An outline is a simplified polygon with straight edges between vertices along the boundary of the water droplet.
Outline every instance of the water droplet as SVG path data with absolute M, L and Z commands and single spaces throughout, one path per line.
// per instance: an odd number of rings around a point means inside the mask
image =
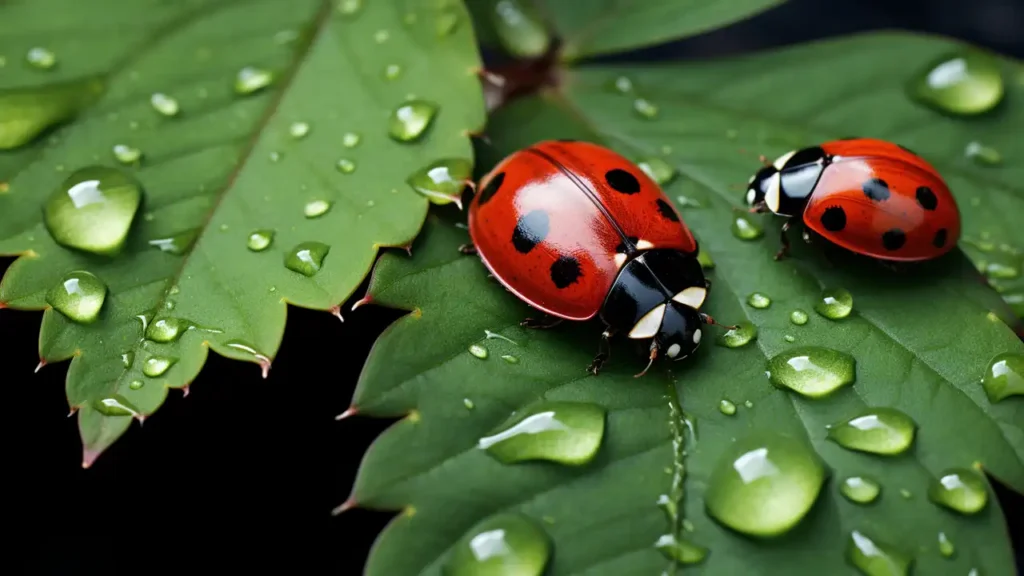
M 57 56 L 50 50 L 43 47 L 33 47 L 26 52 L 26 62 L 35 68 L 47 70 L 52 69 L 57 63 Z
M 247 248 L 252 251 L 256 252 L 260 252 L 268 248 L 272 243 L 275 232 L 269 229 L 262 229 L 251 232 L 247 241 Z
M 166 373 L 169 368 L 177 362 L 177 358 L 161 356 L 151 356 L 145 360 L 142 370 L 143 374 L 148 377 L 158 377 Z
M 469 352 L 474 356 L 480 359 L 486 359 L 488 356 L 488 350 L 483 346 L 477 344 L 473 344 L 468 348 Z
M 978 164 L 982 165 L 991 166 L 1001 164 L 1002 157 L 999 151 L 992 147 L 988 146 L 976 141 L 971 141 L 965 148 L 965 156 L 971 159 Z
M 59 283 L 47 292 L 46 301 L 56 310 L 74 322 L 82 324 L 89 324 L 96 320 L 105 301 L 107 286 L 97 277 L 88 271 L 80 270 L 67 273 Z
M 739 322 L 736 329 L 731 329 L 719 335 L 716 339 L 716 343 L 722 346 L 730 348 L 738 348 L 743 346 L 754 340 L 757 335 L 757 328 L 751 322 Z
M 936 479 L 932 481 L 928 491 L 928 498 L 933 502 L 954 511 L 964 514 L 974 514 L 980 511 L 986 506 L 988 495 L 984 480 L 981 475 L 967 468 L 952 468 L 946 470 Z
M 384 77 L 389 80 L 394 80 L 398 78 L 401 74 L 402 70 L 401 66 L 394 64 L 390 64 L 385 67 Z
M 719 410 L 722 414 L 730 416 L 734 415 L 736 413 L 737 409 L 734 403 L 726 399 L 722 399 L 719 403 Z
M 754 404 L 752 401 L 748 400 L 747 400 L 745 401 L 744 402 L 744 406 L 749 409 L 749 408 L 753 408 Z
M 135 356 L 133 351 L 129 351 L 121 354 L 121 359 L 123 367 L 127 369 L 131 367 L 134 361 L 134 356 Z
M 939 532 L 938 537 L 938 547 L 941 555 L 947 558 L 952 558 L 955 553 L 955 547 L 953 543 L 944 532 Z
M 908 555 L 887 544 L 872 539 L 858 531 L 852 531 L 844 554 L 847 562 L 866 576 L 905 576 L 909 573 L 912 562 L 912 558 Z
M 267 70 L 250 66 L 246 66 L 239 70 L 236 76 L 234 84 L 234 89 L 237 94 L 244 95 L 252 94 L 265 88 L 271 84 L 274 79 L 273 73 Z
M 734 444 L 722 454 L 707 483 L 705 503 L 708 512 L 716 521 L 739 532 L 754 536 L 774 536 L 785 532 L 797 525 L 810 509 L 817 498 L 825 478 L 825 469 L 818 455 L 803 442 L 776 432 L 759 431 Z
M 715 264 L 713 260 L 706 250 L 701 245 L 698 249 L 697 259 L 703 270 L 710 270 L 715 268 Z
M 991 262 L 984 265 L 983 271 L 986 276 L 991 279 L 1012 279 L 1020 276 L 1020 271 L 1017 267 L 997 262 Z
M 70 175 L 48 198 L 43 209 L 45 224 L 55 241 L 64 246 L 102 255 L 114 255 L 121 251 L 142 197 L 141 185 L 130 176 L 112 168 L 95 166 L 79 169 Z
M 880 483 L 871 478 L 860 476 L 852 476 L 844 479 L 839 489 L 840 493 L 847 499 L 852 502 L 860 504 L 867 504 L 872 502 L 879 496 L 881 489 Z
M 479 440 L 478 447 L 485 450 L 500 462 L 508 464 L 531 460 L 545 460 L 568 465 L 581 465 L 591 461 L 600 447 L 605 427 L 605 409 L 595 404 L 573 402 L 541 401 L 514 414 L 511 418 L 501 425 L 496 432 Z
M 95 401 L 93 405 L 96 411 L 106 416 L 137 416 L 140 412 L 136 407 L 123 397 L 115 394 L 115 395 Z
M 790 343 L 795 342 L 796 338 L 791 335 L 786 334 L 783 338 L 785 342 L 786 342 Z
M 438 37 L 445 37 L 451 35 L 457 28 L 459 21 L 458 13 L 451 10 L 446 10 L 438 15 L 435 24 L 435 29 Z
M 704 206 L 702 204 L 699 200 L 682 195 L 676 196 L 676 201 L 680 207 L 685 207 L 700 208 Z
M 324 200 L 312 200 L 314 201 L 307 202 L 304 207 L 304 213 L 307 218 L 315 218 L 321 216 L 329 211 L 331 207 L 331 202 Z
M 736 238 L 747 241 L 755 240 L 763 236 L 763 229 L 745 215 L 737 213 L 734 217 L 731 229 L 732 233 Z
M 612 86 L 614 90 L 618 92 L 623 94 L 627 94 L 633 91 L 633 83 L 631 79 L 625 76 L 619 76 L 613 81 Z
M 644 172 L 660 186 L 664 186 L 671 182 L 676 177 L 677 173 L 676 168 L 661 158 L 657 157 L 649 157 L 651 158 L 641 159 L 637 164 Z
M 375 42 L 379 44 L 382 44 L 388 41 L 390 37 L 390 33 L 384 29 L 382 29 L 375 32 L 373 37 Z
M 142 153 L 140 149 L 123 144 L 118 144 L 113 147 L 113 155 L 121 164 L 132 164 L 140 160 Z
M 433 204 L 442 205 L 454 202 L 461 210 L 461 197 L 463 189 L 472 178 L 472 163 L 469 159 L 453 158 L 438 160 L 418 170 L 409 176 L 406 181 L 415 191 L 424 196 Z
M 197 237 L 199 233 L 199 229 L 193 229 L 171 236 L 147 241 L 149 245 L 157 248 L 164 252 L 176 255 L 182 255 L 188 252 Z
M 180 111 L 179 103 L 176 99 L 163 93 L 155 93 L 151 95 L 150 102 L 152 107 L 160 114 L 169 117 L 176 116 Z
M 349 148 L 357 147 L 361 140 L 361 138 L 357 133 L 349 132 L 344 134 L 342 138 L 342 143 L 344 147 Z
M 307 241 L 297 245 L 286 255 L 285 262 L 286 268 L 309 277 L 313 276 L 321 269 L 323 261 L 331 248 L 324 243 L 313 241 Z
M 804 325 L 808 322 L 809 318 L 808 314 L 804 310 L 798 309 L 791 312 L 790 316 L 790 320 L 793 324 L 798 325 Z
M 342 158 L 337 161 L 336 166 L 337 170 L 342 173 L 346 174 L 350 174 L 354 172 L 356 168 L 355 162 L 351 160 L 346 158 Z
M 358 13 L 362 7 L 362 0 L 339 0 L 337 7 L 338 12 L 346 16 L 352 16 Z
M 176 341 L 186 331 L 191 327 L 191 323 L 185 320 L 178 318 L 164 318 L 153 321 L 146 330 L 146 338 L 153 341 L 164 343 Z
M 468 409 L 473 409 L 475 406 L 474 402 L 470 399 L 468 398 L 464 398 L 463 401 L 464 406 Z
M 755 292 L 748 296 L 747 301 L 750 306 L 757 309 L 764 309 L 769 307 L 771 303 L 771 300 L 766 294 Z
M 489 518 L 472 527 L 456 544 L 444 566 L 444 576 L 539 576 L 544 573 L 551 551 L 550 538 L 536 522 L 520 514 L 504 513 Z
M 551 37 L 544 23 L 543 19 L 532 2 L 516 0 L 500 0 L 494 4 L 490 17 L 493 28 L 504 51 L 512 56 L 525 59 L 537 58 L 547 53 L 551 42 Z
M 655 543 L 655 548 L 659 550 L 668 560 L 673 560 L 681 564 L 696 564 L 702 562 L 707 556 L 708 550 L 705 548 L 692 543 L 684 539 L 680 540 L 671 534 L 664 534 Z
M 301 139 L 308 135 L 310 131 L 310 126 L 307 122 L 299 121 L 295 121 L 289 127 L 289 135 L 295 139 Z
M 1013 353 L 1002 353 L 993 358 L 986 369 L 982 382 L 983 387 L 990 402 L 998 402 L 1008 397 L 1016 395 L 1024 396 L 1024 355 Z
M 851 313 L 853 306 L 853 298 L 851 293 L 845 289 L 841 288 L 829 288 L 822 291 L 819 300 L 815 303 L 814 308 L 819 314 L 829 319 L 836 320 L 846 318 Z
M 970 50 L 946 54 L 930 62 L 920 73 L 913 77 L 908 85 L 908 92 L 912 98 L 939 111 L 956 115 L 975 115 L 989 111 L 1001 101 L 1004 95 L 1003 81 L 998 63 L 993 56 L 979 50 Z
M 886 455 L 894 455 L 902 453 L 912 445 L 915 435 L 915 423 L 907 414 L 894 408 L 886 407 L 871 407 L 844 421 L 827 426 L 827 438 L 850 450 Z
M 510 364 L 518 364 L 519 362 L 519 358 L 515 356 L 511 355 L 502 355 L 501 358 L 505 361 Z
M 788 388 L 804 396 L 811 398 L 821 398 L 844 386 L 851 384 L 855 381 L 855 359 L 846 353 L 822 347 L 812 346 L 803 346 L 789 349 L 771 358 L 768 363 L 769 380 L 776 386 Z
M 279 152 L 275 151 L 271 151 L 268 155 L 269 160 L 273 163 L 277 163 L 281 158 L 281 154 Z
M 438 111 L 437 104 L 422 100 L 413 100 L 404 103 L 395 109 L 391 116 L 389 124 L 389 136 L 398 142 L 412 142 L 420 138 L 426 131 L 431 124 Z
M 137 379 L 129 382 L 129 388 L 132 390 L 137 390 L 141 389 L 144 385 L 144 382 L 141 380 L 137 380 Z
M 904 488 L 899 490 L 899 493 L 903 499 L 909 499 L 912 497 L 912 493 L 908 490 Z
M 648 119 L 655 119 L 658 115 L 658 106 L 643 98 L 636 98 L 633 103 L 633 108 L 636 113 L 643 118 Z

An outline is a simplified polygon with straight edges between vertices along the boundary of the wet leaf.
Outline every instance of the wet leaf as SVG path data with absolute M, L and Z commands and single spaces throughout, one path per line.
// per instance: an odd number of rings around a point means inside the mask
M 18 256 L 0 286 L 0 303 L 11 308 L 42 309 L 47 292 L 68 272 L 82 268 L 110 287 L 98 319 L 89 325 L 75 324 L 48 307 L 42 321 L 39 355 L 49 363 L 70 359 L 66 394 L 78 414 L 87 465 L 129 428 L 131 416 L 103 416 L 93 403 L 119 394 L 146 416 L 160 407 L 169 387 L 181 387 L 197 377 L 209 349 L 229 357 L 269 365 L 280 345 L 287 304 L 325 310 L 344 301 L 365 276 L 379 247 L 406 245 L 419 232 L 429 203 L 405 183 L 406 176 L 440 158 L 473 158 L 467 133 L 483 124 L 483 102 L 474 68 L 479 66 L 470 26 L 459 26 L 441 38 L 434 24 L 439 8 L 434 1 L 364 2 L 358 11 L 345 13 L 328 0 L 167 2 L 160 0 L 44 1 L 5 3 L 0 9 L 0 53 L 8 62 L 0 77 L 0 90 L 38 88 L 82 78 L 99 78 L 105 89 L 101 97 L 72 120 L 55 124 L 28 144 L 0 154 L 0 253 Z M 74 170 L 95 164 L 128 172 L 142 184 L 143 198 L 121 253 L 113 258 L 96 256 L 57 245 L 44 226 L 42 203 Z M 439 111 L 415 143 L 398 142 L 388 136 L 389 117 L 412 94 L 436 104 Z M 313 276 L 288 269 L 286 259 L 309 243 L 330 246 Z M 168 343 L 143 340 L 145 324 L 163 317 L 187 321 L 190 328 Z M 56 66 L 43 70 L 19 65 L 25 51 L 38 44 L 56 55 Z M 332 208 L 316 218 L 306 218 L 304 205 L 325 200 Z M 460 2 L 447 2 L 445 15 L 468 23 L 468 15 Z M 257 251 L 247 248 L 254 230 L 274 239 Z M 142 152 L 128 164 L 118 159 L 116 145 Z M 344 174 L 334 168 L 340 157 L 350 158 L 359 168 Z M 152 358 L 177 360 L 160 371 L 146 367 Z M 396 63 L 405 71 L 400 78 L 387 79 L 382 71 Z M 121 359 L 126 352 L 135 360 L 126 369 Z M 90 30 L 90 34 L 65 34 L 68 29 Z M 297 123 L 306 125 L 301 138 L 295 136 Z M 412 25 L 405 22 L 409 12 L 419 16 Z M 253 83 L 253 69 L 266 76 Z

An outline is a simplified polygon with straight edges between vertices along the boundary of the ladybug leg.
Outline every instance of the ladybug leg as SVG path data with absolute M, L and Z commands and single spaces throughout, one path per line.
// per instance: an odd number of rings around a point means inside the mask
M 556 327 L 564 321 L 564 319 L 552 316 L 544 313 L 541 318 L 526 318 L 519 324 L 521 326 L 533 329 L 548 329 Z
M 459 252 L 465 255 L 476 255 L 477 251 L 476 247 L 472 243 L 468 243 L 462 245 L 458 247 Z
M 650 347 L 650 351 L 649 362 L 645 368 L 639 373 L 634 375 L 634 378 L 639 378 L 645 375 L 652 365 L 658 354 L 658 347 L 656 341 L 652 340 Z
M 598 353 L 586 371 L 596 376 L 607 361 L 610 355 L 610 340 L 616 332 L 612 329 L 607 329 L 602 333 Z
M 713 317 L 703 312 L 699 312 L 700 317 L 705 324 L 712 325 L 716 325 L 721 326 L 729 330 L 734 330 L 738 329 L 738 326 L 732 325 L 724 325 L 715 321 Z
M 782 246 L 775 256 L 774 259 L 778 261 L 787 256 L 789 253 L 791 245 L 787 234 L 789 230 L 791 222 L 790 220 L 786 220 L 781 227 L 780 238 Z

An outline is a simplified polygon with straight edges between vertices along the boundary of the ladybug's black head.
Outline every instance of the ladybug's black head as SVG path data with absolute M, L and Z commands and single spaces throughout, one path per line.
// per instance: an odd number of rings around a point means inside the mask
M 749 180 L 745 199 L 748 206 L 755 209 L 758 213 L 771 209 L 769 199 L 774 197 L 776 208 L 778 203 L 780 173 L 773 165 L 769 165 L 762 168 L 753 176 Z
M 678 361 L 688 357 L 694 353 L 699 346 L 703 335 L 702 332 L 703 322 L 697 310 L 688 305 L 671 300 L 666 308 L 664 317 L 658 333 L 654 339 L 655 344 L 659 350 L 659 354 L 674 361 Z

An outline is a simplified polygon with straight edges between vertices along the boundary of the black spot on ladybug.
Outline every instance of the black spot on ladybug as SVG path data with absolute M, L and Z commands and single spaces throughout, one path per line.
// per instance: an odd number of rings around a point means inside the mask
M 605 174 L 605 178 L 608 185 L 616 191 L 625 194 L 634 194 L 640 192 L 640 184 L 636 177 L 624 170 L 620 169 L 612 169 Z
M 822 214 L 820 220 L 823 227 L 832 232 L 838 232 L 843 230 L 847 223 L 847 218 L 844 209 L 838 206 L 827 207 Z
M 550 222 L 548 214 L 542 210 L 534 210 L 520 217 L 513 232 L 512 239 L 512 243 L 517 251 L 524 254 L 528 253 L 538 244 L 546 238 L 550 230 Z
M 658 210 L 661 215 L 668 220 L 675 222 L 680 221 L 678 216 L 670 204 L 669 204 L 664 200 L 659 198 L 657 201 Z
M 887 250 L 894 251 L 900 249 L 906 243 L 906 235 L 904 231 L 898 228 L 894 228 L 882 234 L 882 241 L 883 245 Z
M 862 187 L 864 194 L 872 201 L 880 202 L 889 199 L 891 194 L 887 183 L 884 180 L 873 178 L 865 182 Z
M 937 198 L 933 191 L 928 187 L 924 186 L 921 186 L 916 189 L 916 197 L 919 204 L 926 210 L 932 211 L 936 209 L 937 205 Z
M 625 242 L 620 242 L 616 247 L 616 253 L 627 253 L 627 247 Z M 631 242 L 634 247 L 640 238 L 634 236 L 630 236 L 626 238 Z
M 933 238 L 933 246 L 937 248 L 941 248 L 945 246 L 947 239 L 948 234 L 946 228 L 938 229 Z
M 897 145 L 898 147 L 907 152 L 916 156 L 918 155 L 916 152 L 909 148 L 905 146 L 898 144 Z
M 479 205 L 483 205 L 487 202 L 496 194 L 503 183 L 505 176 L 505 172 L 500 172 L 495 175 L 484 189 L 480 193 Z
M 579 262 L 574 258 L 570 256 L 561 256 L 550 266 L 550 275 L 553 282 L 558 289 L 563 289 L 576 282 L 582 276 L 582 271 Z

